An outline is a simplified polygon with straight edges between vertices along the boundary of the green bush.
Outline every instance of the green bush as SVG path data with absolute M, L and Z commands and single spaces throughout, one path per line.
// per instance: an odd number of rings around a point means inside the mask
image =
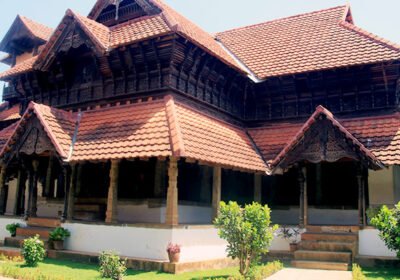
M 22 226 L 18 223 L 14 223 L 6 225 L 6 230 L 12 235 L 10 236 L 15 236 L 16 234 L 17 228 L 19 228 Z
M 232 201 L 227 204 L 221 201 L 219 217 L 215 219 L 214 224 L 219 230 L 219 236 L 228 242 L 227 250 L 228 256 L 239 260 L 240 267 L 239 271 L 242 276 L 247 276 L 251 267 L 257 264 L 262 254 L 267 253 L 274 236 L 274 232 L 277 228 L 277 225 L 270 227 L 271 222 L 270 217 L 270 209 L 267 205 L 263 206 L 255 202 L 242 208 L 235 202 Z
M 366 280 L 366 276 L 364 275 L 360 266 L 356 264 L 353 264 L 352 269 L 352 274 L 353 280 Z
M 61 227 L 57 227 L 57 228 L 50 232 L 49 236 L 50 240 L 55 241 L 63 241 L 68 237 L 70 237 L 70 231 Z
M 283 269 L 283 264 L 279 261 L 274 261 L 276 262 L 272 262 L 265 265 L 255 267 L 251 269 L 248 275 L 248 277 L 252 280 L 263 280 L 277 272 Z
M 36 237 L 30 237 L 32 238 L 25 239 L 23 243 L 22 254 L 25 260 L 26 265 L 32 267 L 37 266 L 38 263 L 44 260 L 46 253 L 43 241 L 39 239 L 39 235 L 34 236 Z
M 114 252 L 110 251 L 103 251 L 99 257 L 100 267 L 100 272 L 102 277 L 105 278 L 110 278 L 116 280 L 121 280 L 125 274 L 126 272 L 126 262 L 125 260 L 121 260 L 119 256 Z
M 387 247 L 397 253 L 398 258 L 400 258 L 400 201 L 393 209 L 389 209 L 387 206 L 383 206 L 377 215 L 371 220 L 371 224 L 377 228 L 380 232 L 380 237 L 385 243 Z

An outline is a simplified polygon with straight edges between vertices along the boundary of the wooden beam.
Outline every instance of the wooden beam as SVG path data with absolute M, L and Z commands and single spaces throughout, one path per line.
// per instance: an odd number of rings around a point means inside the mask
M 213 181 L 212 190 L 213 188 L 212 195 L 212 219 L 214 220 L 218 216 L 221 198 L 221 182 L 222 182 L 221 178 L 222 168 L 216 165 L 213 169 Z
M 166 211 L 166 215 L 165 224 L 172 226 L 179 224 L 178 201 L 178 190 L 177 186 L 178 174 L 178 163 L 176 157 L 170 157 L 168 169 L 168 189 L 167 194 Z
M 107 204 L 106 219 L 106 223 L 116 223 L 118 216 L 117 218 L 118 213 L 117 209 L 118 205 L 118 189 L 119 173 L 119 169 L 120 161 L 118 160 L 112 160 L 111 162 L 110 173 L 109 178 L 110 176 L 110 181 L 108 193 Z

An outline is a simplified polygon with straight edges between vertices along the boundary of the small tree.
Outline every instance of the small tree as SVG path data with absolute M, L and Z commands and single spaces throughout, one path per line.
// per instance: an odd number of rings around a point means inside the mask
M 393 209 L 389 209 L 387 206 L 383 206 L 377 215 L 371 220 L 371 224 L 377 228 L 380 232 L 380 237 L 385 243 L 388 248 L 396 252 L 399 259 L 400 257 L 400 201 Z
M 22 254 L 25 260 L 27 266 L 31 267 L 35 267 L 40 262 L 44 260 L 46 253 L 43 241 L 39 239 L 39 235 L 35 236 L 24 240 L 22 250 Z
M 239 258 L 240 270 L 241 275 L 246 276 L 252 266 L 258 262 L 262 253 L 267 253 L 274 236 L 277 226 L 270 227 L 270 209 L 267 205 L 263 206 L 255 202 L 242 208 L 235 202 L 232 201 L 227 204 L 221 201 L 219 217 L 215 219 L 214 224 L 218 228 L 220 237 L 228 242 L 227 252 L 229 257 L 234 259 Z

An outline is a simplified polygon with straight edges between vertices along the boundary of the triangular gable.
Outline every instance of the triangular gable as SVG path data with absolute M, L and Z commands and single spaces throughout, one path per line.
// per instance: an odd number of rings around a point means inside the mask
M 39 45 L 45 43 L 52 33 L 53 31 L 52 29 L 42 24 L 36 22 L 25 17 L 18 15 L 3 39 L 0 44 L 0 51 L 11 53 L 14 47 L 10 46 L 10 43 L 15 40 L 18 40 L 23 38 L 27 38 L 33 41 L 36 41 Z
M 45 105 L 42 105 L 31 102 L 21 119 L 15 126 L 14 130 L 7 141 L 2 148 L 0 155 L 3 162 L 8 163 L 17 153 L 32 154 L 42 154 L 46 152 L 52 152 L 56 154 L 63 160 L 68 158 L 71 145 L 76 125 L 77 115 L 66 111 L 55 109 Z
M 57 28 L 57 32 L 55 32 L 39 55 L 34 67 L 36 69 L 43 70 L 47 70 L 49 66 L 54 58 L 54 55 L 60 47 L 64 52 L 68 48 L 75 48 L 84 44 L 93 50 L 97 56 L 102 56 L 107 52 L 110 36 L 110 32 L 108 28 L 101 24 L 87 18 L 79 15 L 70 10 L 69 9 Z M 78 26 L 78 33 L 75 33 L 77 30 Z
M 287 169 L 298 162 L 305 161 L 316 163 L 324 161 L 333 162 L 345 158 L 349 158 L 360 161 L 365 165 L 372 169 L 381 169 L 384 165 L 379 159 L 358 140 L 338 121 L 334 117 L 331 112 L 319 105 L 315 112 L 306 122 L 292 139 L 271 163 L 271 167 L 277 172 Z

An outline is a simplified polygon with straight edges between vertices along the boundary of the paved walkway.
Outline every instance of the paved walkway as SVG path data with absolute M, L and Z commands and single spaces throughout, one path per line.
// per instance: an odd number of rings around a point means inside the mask
M 341 271 L 323 270 L 301 269 L 291 268 L 287 268 L 280 271 L 265 280 L 322 280 L 320 279 L 327 280 L 352 280 L 352 276 L 351 272 L 347 271 Z

